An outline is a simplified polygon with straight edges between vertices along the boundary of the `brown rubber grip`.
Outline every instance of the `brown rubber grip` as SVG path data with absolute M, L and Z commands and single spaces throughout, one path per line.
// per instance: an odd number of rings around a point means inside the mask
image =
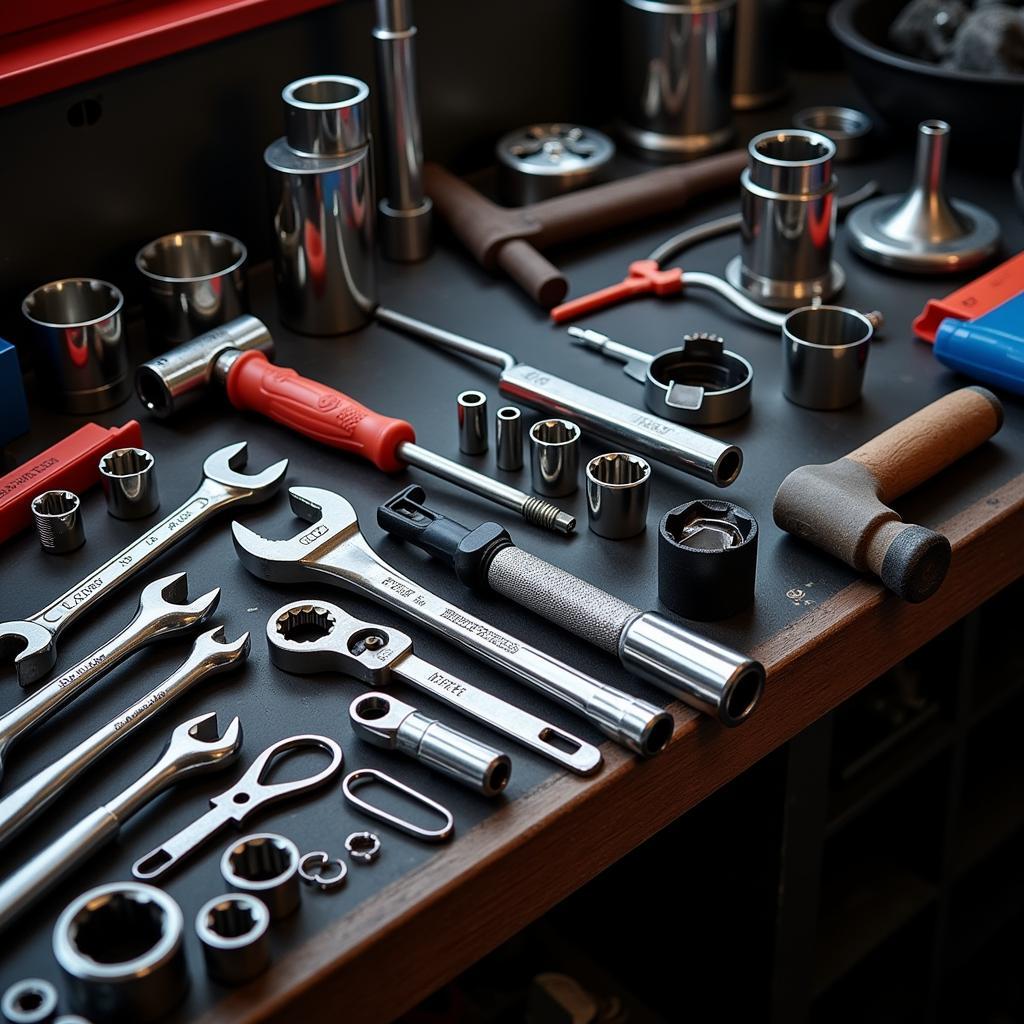
M 528 242 L 520 239 L 513 239 L 502 245 L 497 253 L 497 263 L 537 304 L 546 310 L 556 306 L 564 299 L 568 289 L 568 282 L 558 269 L 541 253 Z
M 967 387 L 949 394 L 925 407 L 877 436 L 845 457 L 865 467 L 877 481 L 879 500 L 888 505 L 980 445 L 996 433 L 1002 425 L 1003 414 L 1001 404 L 995 395 L 982 387 Z

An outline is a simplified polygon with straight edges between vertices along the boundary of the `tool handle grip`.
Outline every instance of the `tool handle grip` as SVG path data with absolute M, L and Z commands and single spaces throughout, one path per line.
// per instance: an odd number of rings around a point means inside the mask
M 847 458 L 866 467 L 877 482 L 880 501 L 888 504 L 921 484 L 993 436 L 1002 426 L 1003 412 L 999 399 L 987 389 L 975 386 L 960 389 L 932 403 L 890 428 L 849 454 Z
M 376 413 L 335 389 L 299 375 L 295 370 L 270 364 L 263 352 L 249 350 L 236 359 L 227 375 L 226 388 L 229 400 L 236 408 L 258 412 L 296 432 L 325 444 L 360 456 L 385 472 L 395 472 L 404 466 L 397 450 L 402 442 L 415 442 L 415 433 L 410 423 Z
M 680 293 L 683 288 L 683 272 L 680 267 L 667 271 L 659 271 L 654 261 L 646 261 L 652 263 L 656 277 L 630 276 L 615 284 L 569 301 L 552 309 L 550 315 L 553 322 L 560 323 L 578 318 L 589 313 L 640 294 L 653 294 L 659 296 Z
M 568 282 L 562 273 L 528 241 L 521 239 L 514 239 L 504 243 L 496 252 L 497 264 L 540 306 L 546 309 L 556 306 L 565 296 L 568 290 Z

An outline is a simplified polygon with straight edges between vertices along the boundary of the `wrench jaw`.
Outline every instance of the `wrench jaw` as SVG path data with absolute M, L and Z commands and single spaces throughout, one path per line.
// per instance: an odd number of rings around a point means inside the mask
M 283 459 L 257 474 L 248 474 L 241 472 L 247 464 L 248 453 L 247 442 L 243 441 L 222 448 L 210 454 L 204 462 L 203 471 L 204 477 L 232 491 L 235 497 L 236 503 L 251 504 L 262 502 L 274 494 L 283 482 L 288 466 L 288 459 Z
M 221 736 L 219 732 L 217 712 L 210 712 L 179 724 L 172 732 L 159 761 L 176 776 L 186 773 L 192 774 L 224 767 L 236 760 L 241 752 L 243 734 L 240 720 L 237 716 L 232 719 Z
M 216 588 L 187 604 L 188 590 L 187 573 L 182 572 L 150 583 L 144 588 L 140 597 L 139 618 L 145 618 L 152 622 L 156 628 L 154 636 L 168 635 L 204 622 L 211 616 L 218 606 L 221 594 L 220 588 Z
M 245 660 L 250 652 L 250 635 L 247 631 L 234 641 L 225 641 L 224 625 L 219 625 L 196 638 L 189 656 L 188 661 L 203 668 L 205 674 L 212 674 L 226 670 Z
M 5 662 L 13 658 L 20 685 L 25 688 L 50 672 L 56 661 L 56 635 L 44 626 L 34 622 L 23 620 L 14 620 L 0 624 L 0 660 Z

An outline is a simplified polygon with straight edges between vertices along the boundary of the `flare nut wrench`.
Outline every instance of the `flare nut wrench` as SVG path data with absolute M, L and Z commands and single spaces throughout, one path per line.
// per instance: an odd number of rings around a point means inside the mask
M 289 490 L 292 512 L 314 525 L 290 540 L 267 540 L 235 521 L 232 527 L 236 552 L 243 565 L 258 578 L 275 582 L 304 583 L 315 581 L 345 588 L 391 608 L 420 623 L 516 679 L 583 715 L 610 737 L 644 756 L 659 752 L 670 739 L 674 722 L 667 712 L 598 681 L 458 607 L 405 577 L 376 554 L 362 536 L 354 509 L 344 497 L 320 488 L 294 487 Z
M 233 505 L 256 504 L 268 499 L 278 490 L 287 469 L 287 460 L 281 460 L 256 475 L 241 473 L 247 458 L 247 443 L 243 441 L 220 449 L 208 456 L 203 465 L 203 479 L 198 489 L 180 506 L 162 521 L 31 618 L 0 623 L 0 657 L 6 658 L 16 653 L 15 664 L 20 683 L 24 686 L 44 676 L 56 662 L 58 635 L 84 612 L 97 604 L 168 549 L 223 509 Z

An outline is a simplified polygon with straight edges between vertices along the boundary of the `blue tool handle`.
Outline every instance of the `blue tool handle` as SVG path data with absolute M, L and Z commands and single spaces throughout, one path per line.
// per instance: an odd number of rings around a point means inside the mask
M 990 322 L 990 315 L 973 322 L 965 322 L 950 318 L 943 320 L 936 333 L 933 353 L 942 363 L 971 378 L 1014 393 L 1024 395 L 1024 294 L 998 308 L 1000 315 L 995 323 Z

